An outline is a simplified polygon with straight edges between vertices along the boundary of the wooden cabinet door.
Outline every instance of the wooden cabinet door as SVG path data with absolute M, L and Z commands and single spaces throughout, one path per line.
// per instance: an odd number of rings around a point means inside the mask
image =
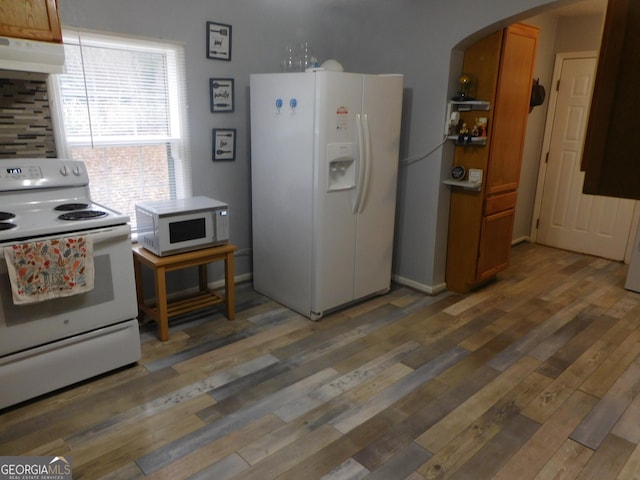
M 61 43 L 62 39 L 61 29 L 57 9 L 56 0 L 0 0 L 0 36 L 3 36 Z
M 508 266 L 511 247 L 513 225 L 515 216 L 515 209 L 510 209 L 505 211 L 484 217 L 483 219 L 479 245 L 479 254 L 476 275 L 478 282 L 491 277 Z
M 583 193 L 636 199 L 640 199 L 640 166 L 637 143 L 638 129 L 638 113 L 640 106 L 640 2 L 636 0 L 609 0 L 602 40 L 582 160 L 582 168 L 585 172 Z
M 517 23 L 505 29 L 501 55 L 500 68 L 494 108 L 493 125 L 488 125 L 491 132 L 491 148 L 488 165 L 486 193 L 490 195 L 516 189 L 519 181 L 526 129 L 537 45 L 538 28 Z

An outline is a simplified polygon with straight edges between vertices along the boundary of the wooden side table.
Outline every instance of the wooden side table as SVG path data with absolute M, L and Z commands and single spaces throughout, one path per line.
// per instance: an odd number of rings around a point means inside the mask
M 139 313 L 144 313 L 158 323 L 158 334 L 161 341 L 168 341 L 168 318 L 174 316 L 201 309 L 215 304 L 226 303 L 227 318 L 232 321 L 235 317 L 234 264 L 234 251 L 238 248 L 231 243 L 219 246 L 161 257 L 155 255 L 140 245 L 133 245 L 134 268 L 136 283 L 136 290 Z M 192 295 L 168 301 L 166 289 L 166 272 L 193 266 L 199 266 L 199 291 Z M 217 261 L 224 261 L 225 281 L 225 292 L 224 296 L 208 287 L 207 264 Z M 156 301 L 155 305 L 146 304 L 143 297 L 142 264 L 153 270 L 155 283 Z

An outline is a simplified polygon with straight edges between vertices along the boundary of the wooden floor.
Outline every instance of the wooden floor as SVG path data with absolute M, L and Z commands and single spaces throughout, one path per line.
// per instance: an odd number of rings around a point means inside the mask
M 390 293 L 312 323 L 252 291 L 249 285 L 238 286 L 237 319 L 230 323 L 216 310 L 171 322 L 170 342 L 160 343 L 149 325 L 143 327 L 143 360 L 133 366 L 0 413 L 0 455 L 70 455 L 75 479 L 321 479 L 571 479 L 640 479 L 640 295 L 622 289 L 627 268 L 619 263 L 523 243 L 512 250 L 512 266 L 495 282 L 469 296 L 447 293 L 432 298 L 399 286 Z

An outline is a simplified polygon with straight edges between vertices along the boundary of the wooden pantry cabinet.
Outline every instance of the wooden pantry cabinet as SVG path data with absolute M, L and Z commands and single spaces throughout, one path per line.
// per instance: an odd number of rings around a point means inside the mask
M 61 43 L 62 39 L 61 29 L 56 0 L 0 0 L 0 36 Z
M 466 184 L 462 182 L 451 186 L 451 196 L 446 270 L 446 282 L 448 289 L 461 293 L 469 291 L 495 277 L 497 273 L 508 266 L 511 246 L 514 217 L 524 144 L 538 38 L 538 28 L 522 24 L 515 24 L 478 41 L 465 51 L 463 71 L 474 75 L 477 81 L 476 94 L 478 100 L 489 102 L 489 110 L 480 113 L 472 109 L 460 113 L 461 121 L 472 125 L 476 116 L 487 117 L 487 143 L 455 146 L 453 166 L 462 165 L 467 173 L 471 169 L 483 170 L 482 184 Z

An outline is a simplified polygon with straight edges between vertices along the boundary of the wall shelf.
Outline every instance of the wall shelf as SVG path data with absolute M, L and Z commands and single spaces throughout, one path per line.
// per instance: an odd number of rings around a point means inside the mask
M 472 101 L 453 101 L 449 102 L 452 111 L 468 111 L 476 110 L 481 111 L 486 111 L 490 110 L 490 104 L 488 101 L 474 100 Z
M 487 137 L 471 137 L 471 143 L 465 143 L 458 142 L 459 135 L 449 135 L 447 138 L 451 140 L 454 140 L 456 145 L 461 146 L 486 146 L 487 142 Z
M 443 180 L 442 183 L 451 186 L 459 187 L 465 189 L 475 191 L 480 191 L 483 183 L 465 181 L 451 180 Z
M 458 138 L 453 132 L 457 132 L 460 126 L 457 119 L 460 119 L 462 114 L 474 111 L 490 111 L 490 103 L 487 101 L 476 100 L 474 101 L 449 101 L 447 104 L 447 112 L 445 126 L 445 133 L 450 138 Z M 473 124 L 474 119 L 466 115 L 466 122 L 468 126 Z M 487 139 L 484 136 L 475 138 L 485 138 L 485 144 Z

